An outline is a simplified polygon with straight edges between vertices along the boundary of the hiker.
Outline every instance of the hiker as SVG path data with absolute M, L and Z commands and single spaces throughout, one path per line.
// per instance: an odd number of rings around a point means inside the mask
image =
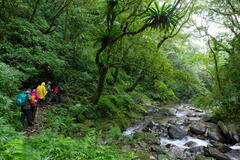
M 31 109 L 30 105 L 31 95 L 31 89 L 29 89 L 24 93 L 22 93 L 17 96 L 16 103 L 17 105 L 21 106 L 21 111 L 22 113 L 20 119 L 21 123 L 25 126 L 25 117 L 27 121 L 27 126 L 32 126 L 33 124 L 31 120 L 32 120 L 31 115 Z
M 63 89 L 60 84 L 58 84 L 57 87 L 54 88 L 54 92 L 56 95 L 56 103 L 59 104 L 60 104 L 62 100 L 62 96 L 61 98 Z
M 52 98 L 52 92 L 51 83 L 52 82 L 48 81 L 46 87 L 45 86 L 47 93 L 46 99 L 47 103 L 51 102 Z
M 37 93 L 40 97 L 39 103 L 42 107 L 43 103 L 43 102 L 47 93 L 45 86 L 45 82 L 42 82 L 40 86 L 39 84 L 37 88 Z
M 32 117 L 31 121 L 34 123 L 36 123 L 35 120 L 37 108 L 37 103 L 40 98 L 41 97 L 37 94 L 37 90 L 36 89 L 33 89 L 32 93 L 31 91 L 31 99 L 30 103 L 31 107 L 31 119 Z

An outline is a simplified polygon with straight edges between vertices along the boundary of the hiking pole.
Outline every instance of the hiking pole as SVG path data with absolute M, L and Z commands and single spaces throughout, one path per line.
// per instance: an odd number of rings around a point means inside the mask
M 36 107 L 35 117 L 35 121 L 37 124 L 38 120 L 38 117 L 39 107 Z

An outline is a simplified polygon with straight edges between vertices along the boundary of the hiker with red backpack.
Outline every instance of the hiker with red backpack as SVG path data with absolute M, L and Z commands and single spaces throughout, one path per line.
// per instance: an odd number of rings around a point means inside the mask
M 23 125 L 25 126 L 25 118 L 27 121 L 27 126 L 31 126 L 33 125 L 31 115 L 31 109 L 30 105 L 31 97 L 31 89 L 29 89 L 24 93 L 22 93 L 18 95 L 16 100 L 16 104 L 21 107 L 21 112 L 22 112 L 20 120 Z
M 40 96 L 37 94 L 37 90 L 36 89 L 32 89 L 34 90 L 31 92 L 31 99 L 30 103 L 31 107 L 31 115 L 32 119 L 31 119 L 33 123 L 36 123 L 35 120 L 38 103 L 38 100 L 40 100 Z
M 60 104 L 62 100 L 62 95 L 63 89 L 59 83 L 54 89 L 54 93 L 56 94 L 56 104 Z

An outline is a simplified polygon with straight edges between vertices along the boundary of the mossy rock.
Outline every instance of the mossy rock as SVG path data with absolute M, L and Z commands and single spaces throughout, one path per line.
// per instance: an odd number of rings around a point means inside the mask
M 195 160 L 216 160 L 213 158 L 209 158 L 208 156 L 208 158 L 204 156 L 200 155 L 196 155 Z
M 136 155 L 137 155 L 139 160 L 150 160 L 151 154 L 148 152 L 142 150 L 138 150 L 136 153 Z
M 151 133 L 145 132 L 138 132 L 134 134 L 134 138 L 136 139 L 140 139 L 139 140 L 143 141 L 148 144 L 160 144 L 160 142 L 159 138 L 155 137 L 156 136 Z

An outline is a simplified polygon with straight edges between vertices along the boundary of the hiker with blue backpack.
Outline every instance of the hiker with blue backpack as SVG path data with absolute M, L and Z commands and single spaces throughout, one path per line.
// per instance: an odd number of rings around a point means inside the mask
M 25 126 L 25 118 L 27 121 L 27 126 L 32 126 L 33 124 L 32 119 L 31 108 L 30 104 L 31 98 L 31 89 L 29 89 L 24 93 L 22 93 L 17 96 L 16 103 L 19 106 L 21 106 L 21 112 L 22 112 L 20 120 L 23 125 Z

